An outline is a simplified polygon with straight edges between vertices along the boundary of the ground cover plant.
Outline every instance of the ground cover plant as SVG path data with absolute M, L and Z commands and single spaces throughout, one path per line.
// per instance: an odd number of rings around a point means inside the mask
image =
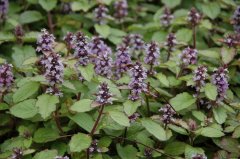
M 145 159 L 238 159 L 240 155 L 240 112 L 240 87 L 239 50 L 240 40 L 240 1 L 226 0 L 88 0 L 0 0 L 0 155 L 0 159 Z

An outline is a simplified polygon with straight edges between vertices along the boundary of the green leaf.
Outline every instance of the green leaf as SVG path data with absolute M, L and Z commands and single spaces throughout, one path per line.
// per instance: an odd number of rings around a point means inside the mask
M 9 108 L 8 104 L 4 103 L 0 103 L 0 111 L 3 110 L 5 110 Z
M 55 8 L 57 4 L 57 0 L 39 0 L 39 3 L 43 8 L 44 9 L 47 11 L 49 11 Z
M 81 74 L 84 78 L 86 80 L 89 82 L 90 82 L 93 77 L 94 73 L 94 66 L 91 64 L 88 65 L 84 67 L 82 66 L 79 67 Z
M 77 11 L 84 10 L 82 11 L 86 12 L 91 8 L 93 4 L 90 2 L 86 0 L 81 0 L 83 1 L 75 1 L 71 3 L 71 7 L 73 11 Z
M 59 136 L 58 132 L 50 128 L 39 128 L 34 134 L 33 140 L 35 141 L 33 142 L 40 143 L 45 143 L 47 142 L 56 140 Z
M 138 107 L 141 106 L 141 102 L 139 101 L 135 101 L 127 100 L 127 101 L 123 103 L 124 107 L 124 109 L 125 113 L 129 116 L 136 112 Z
M 42 16 L 40 12 L 36 11 L 29 11 L 29 10 L 24 12 L 20 15 L 19 19 L 21 24 L 25 24 L 32 23 L 38 21 L 42 19 Z
M 91 106 L 91 105 L 93 101 L 89 99 L 81 99 L 81 100 L 74 103 L 70 108 L 72 111 L 79 112 L 87 112 L 93 109 Z
M 123 126 L 127 126 L 126 127 L 130 126 L 129 120 L 127 116 L 122 112 L 116 111 L 110 111 L 109 114 L 112 119 L 119 124 Z
M 189 145 L 186 145 L 185 148 L 185 159 L 192 159 L 192 156 L 198 154 L 203 154 L 204 156 L 204 150 L 200 148 L 193 147 Z
M 34 48 L 31 46 L 17 46 L 13 47 L 13 50 L 12 57 L 14 61 L 14 64 L 18 67 L 22 67 L 25 60 L 29 59 L 30 58 L 34 58 L 36 57 L 36 53 Z
M 207 137 L 216 138 L 224 136 L 224 133 L 218 129 L 210 127 L 205 127 L 199 130 L 200 134 L 201 135 Z
M 207 98 L 213 101 L 216 100 L 217 94 L 218 94 L 217 91 L 217 87 L 215 85 L 208 83 L 207 83 L 204 88 L 205 94 Z
M 229 48 L 223 47 L 221 50 L 222 62 L 223 60 L 224 64 L 227 64 L 231 62 L 236 54 L 236 49 L 234 48 Z
M 213 108 L 213 113 L 214 117 L 217 122 L 217 123 L 222 124 L 226 121 L 227 115 L 226 110 L 222 107 L 216 107 L 218 108 Z
M 93 118 L 88 114 L 86 113 L 79 113 L 73 116 L 69 116 L 69 118 L 79 125 L 80 127 L 89 132 L 91 132 L 92 128 L 93 128 L 94 122 Z
M 53 112 L 56 110 L 56 104 L 59 103 L 59 100 L 57 96 L 46 94 L 42 94 L 44 95 L 39 96 L 37 102 L 36 101 L 36 105 L 39 109 L 39 112 L 42 118 L 44 119 L 48 118 L 51 114 Z
M 160 125 L 160 124 L 157 123 L 149 119 L 142 119 L 141 122 L 143 127 L 145 127 L 147 131 L 158 139 L 158 140 L 163 141 L 167 140 L 166 132 L 165 131 Z
M 183 154 L 185 152 L 185 148 L 186 144 L 185 143 L 176 141 L 177 142 L 172 142 L 166 145 L 165 149 L 164 147 L 164 152 L 170 155 L 178 156 L 179 155 Z
M 15 116 L 23 119 L 27 119 L 35 116 L 38 112 L 38 110 L 36 106 L 35 107 L 36 101 L 35 99 L 28 99 L 30 100 L 26 100 L 15 105 L 10 109 L 10 113 Z
M 34 159 L 54 159 L 58 154 L 57 150 L 45 150 L 37 153 L 36 154 L 33 158 Z
M 163 73 L 158 73 L 156 76 L 159 80 L 165 87 L 169 87 L 169 82 L 166 76 L 167 75 L 161 74 Z
M 170 7 L 168 8 L 173 8 L 181 4 L 181 0 L 161 0 L 162 3 L 166 5 L 164 6 Z
M 237 126 L 234 130 L 233 134 L 232 135 L 233 138 L 240 138 L 240 126 Z
M 183 29 L 179 29 L 176 34 L 176 37 L 179 42 L 186 42 L 186 43 L 190 41 L 192 38 L 192 30 L 188 29 L 184 29 L 186 28 Z
M 70 81 L 66 80 L 65 80 L 62 85 L 70 89 L 75 90 L 77 89 L 75 87 Z
M 137 149 L 131 145 L 126 145 L 128 146 L 123 147 L 119 144 L 117 144 L 117 151 L 119 155 L 121 158 L 122 159 L 137 159 L 136 154 L 137 156 Z
M 209 58 L 209 57 L 212 58 L 219 59 L 220 57 L 219 53 L 217 51 L 213 50 L 199 50 L 199 55 L 202 56 Z
M 193 96 L 188 93 L 184 92 L 179 94 L 178 95 L 170 100 L 170 103 L 176 111 L 179 111 L 187 108 L 194 104 L 196 100 L 197 99 L 193 98 Z
M 88 148 L 91 144 L 92 140 L 90 136 L 85 134 L 79 133 L 73 136 L 72 137 L 69 143 L 70 151 L 71 152 L 80 152 Z
M 97 32 L 98 33 L 103 37 L 106 38 L 110 35 L 110 27 L 107 25 L 99 25 L 97 24 L 93 27 L 95 27 L 95 29 Z
M 192 115 L 197 119 L 200 121 L 204 121 L 207 117 L 202 111 L 198 111 L 194 110 L 196 111 L 192 111 Z
M 13 102 L 16 103 L 17 103 L 26 99 L 30 97 L 35 94 L 38 90 L 40 85 L 38 82 L 34 82 L 30 81 L 31 82 L 28 82 L 21 86 L 13 95 Z
M 213 19 L 217 18 L 217 17 L 220 13 L 221 9 L 219 3 L 215 2 L 210 2 L 206 4 L 204 4 L 202 5 L 202 9 L 203 13 L 207 15 L 209 18 Z

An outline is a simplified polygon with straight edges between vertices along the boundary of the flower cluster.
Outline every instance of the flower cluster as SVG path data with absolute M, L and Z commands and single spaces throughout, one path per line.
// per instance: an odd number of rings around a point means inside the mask
M 201 154 L 194 154 L 193 156 L 192 154 L 192 159 L 207 159 L 207 157 L 205 155 Z
M 115 14 L 114 12 L 114 17 L 120 21 L 121 22 L 125 16 L 126 17 L 128 14 L 128 5 L 126 0 L 117 0 L 114 4 Z
M 175 17 L 171 14 L 171 10 L 169 8 L 165 7 L 163 11 L 163 15 L 160 17 L 160 21 L 163 26 L 168 27 L 171 23 L 174 18 Z
M 93 56 L 94 57 L 92 61 L 94 63 L 94 67 L 96 74 L 109 78 L 112 76 L 112 70 L 113 62 L 111 57 L 109 56 L 113 53 L 112 52 L 111 48 L 106 45 L 99 37 L 94 37 L 90 43 L 88 45 L 89 54 L 90 52 L 92 57 Z
M 198 66 L 196 70 L 194 71 L 194 75 L 193 80 L 195 83 L 195 88 L 197 92 L 199 92 L 201 88 L 205 85 L 205 81 L 207 76 L 207 67 L 205 66 Z
M 43 52 L 45 54 L 53 51 L 55 41 L 55 37 L 51 34 L 45 29 L 42 29 L 41 32 L 42 33 L 38 36 L 37 41 L 37 46 L 36 51 L 39 52 Z
M 23 150 L 19 148 L 15 148 L 14 147 L 13 152 L 11 156 L 11 159 L 23 159 Z
M 1 65 L 0 68 L 0 93 L 2 93 L 6 91 L 9 91 L 14 81 L 13 73 L 12 72 L 12 67 L 14 67 L 10 64 L 4 63 L 6 64 Z
M 232 21 L 234 29 L 236 32 L 240 33 L 240 5 L 235 11 L 232 17 Z
M 142 63 L 137 62 L 136 63 L 130 70 L 131 80 L 128 86 L 131 91 L 131 94 L 129 95 L 129 99 L 133 101 L 135 101 L 139 99 L 142 92 L 146 91 L 146 83 L 144 83 L 144 82 L 147 77 L 146 69 L 140 64 Z
M 72 11 L 71 6 L 71 4 L 67 2 L 62 2 L 61 5 L 61 12 L 64 14 L 68 14 Z
M 159 112 L 163 113 L 162 114 L 161 119 L 163 123 L 168 124 L 172 122 L 173 121 L 173 117 L 176 113 L 173 109 L 170 104 L 168 104 L 164 105 L 161 109 L 160 107 Z
M 144 151 L 144 156 L 148 159 L 152 158 L 153 152 L 153 150 L 149 148 L 145 148 Z
M 135 113 L 129 116 L 128 117 L 130 121 L 130 123 L 134 123 L 140 116 L 140 114 L 139 113 Z
M 143 50 L 144 46 L 144 41 L 142 39 L 144 38 L 139 34 L 129 34 L 123 38 L 123 45 L 125 45 L 127 47 L 131 48 L 132 52 L 133 50 L 140 51 L 138 50 Z
M 98 89 L 98 93 L 96 95 L 96 102 L 102 105 L 111 104 L 112 102 L 111 98 L 112 96 L 112 95 L 109 90 L 108 84 L 104 82 L 102 83 L 101 83 Z
M 55 159 L 69 159 L 69 157 L 65 156 L 56 156 Z
M 235 48 L 236 47 L 239 45 L 240 45 L 240 34 L 229 34 L 231 35 L 227 35 L 227 37 L 225 37 L 223 42 L 230 48 L 233 47 Z
M 9 1 L 7 0 L 0 0 L 0 21 L 2 21 L 6 19 L 7 14 L 9 6 Z
M 153 69 L 152 71 L 153 66 L 155 66 L 159 64 L 159 62 L 160 50 L 158 44 L 156 42 L 152 42 L 148 44 L 147 44 L 145 48 L 146 57 L 145 55 L 144 62 L 152 67 L 151 68 L 149 71 L 149 74 L 154 74 Z
M 166 42 L 164 44 L 167 48 L 168 52 L 171 52 L 175 50 L 175 46 L 177 45 L 176 35 L 173 33 L 171 33 L 167 35 Z
M 71 51 L 69 50 L 73 49 L 74 45 L 74 34 L 70 32 L 68 32 L 64 37 L 63 39 L 66 45 L 68 50 Z
M 195 120 L 189 119 L 187 123 L 190 131 L 195 131 L 197 128 L 197 124 Z
M 89 62 L 89 55 L 87 45 L 87 41 L 85 35 L 81 32 L 77 32 L 75 36 L 74 37 L 74 47 L 73 45 L 74 51 L 74 55 L 76 59 L 77 57 L 78 63 L 77 61 L 77 65 L 86 66 Z
M 24 36 L 24 32 L 22 26 L 21 25 L 17 25 L 14 30 L 14 34 L 17 39 L 18 40 L 19 40 Z
M 57 84 L 62 84 L 63 82 L 63 71 L 64 67 L 62 62 L 60 58 L 60 55 L 55 53 L 51 53 L 48 55 L 43 55 L 40 60 L 40 63 L 43 68 L 44 72 L 44 75 L 50 86 L 46 91 L 46 93 L 53 94 L 59 96 L 61 96 L 62 95 L 58 88 L 57 89 Z
M 187 19 L 189 23 L 193 26 L 195 26 L 199 24 L 202 18 L 201 14 L 194 8 L 193 8 L 189 11 L 188 16 L 188 18 Z
M 116 70 L 116 74 L 117 78 L 120 78 L 121 77 L 123 73 L 127 72 L 128 68 L 129 70 L 129 66 L 132 62 L 131 63 L 131 58 L 129 52 L 129 48 L 122 45 L 121 45 L 117 47 L 116 59 L 115 64 Z
M 95 21 L 99 24 L 105 24 L 107 16 L 109 10 L 108 9 L 105 5 L 101 4 L 96 8 L 95 7 L 94 13 Z
M 219 102 L 223 100 L 224 98 L 229 85 L 228 82 L 228 71 L 226 67 L 219 67 L 219 68 L 214 70 L 214 72 L 212 76 L 212 82 L 215 86 L 216 84 L 218 94 L 217 99 L 218 97 L 217 101 Z
M 96 152 L 101 152 L 101 149 L 98 148 L 98 140 L 94 139 L 96 140 L 93 140 L 90 147 L 89 146 L 89 150 L 90 154 L 92 154 Z
M 191 64 L 196 64 L 197 60 L 197 56 L 198 52 L 196 49 L 193 49 L 189 47 L 188 47 L 184 49 L 180 55 L 180 58 L 182 62 L 184 65 L 185 66 L 187 66 Z

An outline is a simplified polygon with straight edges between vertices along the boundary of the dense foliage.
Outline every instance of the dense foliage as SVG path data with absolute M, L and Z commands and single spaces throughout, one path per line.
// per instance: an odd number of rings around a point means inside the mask
M 240 41 L 240 1 L 227 0 L 96 0 L 0 0 L 0 151 L 0 159 L 112 159 L 135 159 L 139 158 L 180 159 L 236 159 L 240 157 L 240 87 L 239 51 Z

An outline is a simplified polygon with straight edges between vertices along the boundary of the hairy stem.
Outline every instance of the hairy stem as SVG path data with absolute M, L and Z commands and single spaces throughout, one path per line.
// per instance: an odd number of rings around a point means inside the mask
M 192 30 L 193 28 L 193 47 L 195 50 L 196 46 L 196 26 L 193 26 Z
M 101 105 L 100 108 L 100 110 L 97 118 L 91 131 L 90 134 L 91 138 L 93 136 L 100 121 L 101 117 L 103 113 L 104 107 L 104 105 Z M 89 159 L 89 149 L 87 149 L 87 159 Z
M 54 27 L 52 19 L 52 15 L 50 11 L 48 13 L 47 11 L 48 22 L 48 26 L 50 30 L 51 33 L 55 32 L 54 31 Z
M 59 118 L 58 113 L 58 111 L 55 111 L 53 114 L 54 119 L 58 129 L 63 136 L 64 132 L 62 129 Z

